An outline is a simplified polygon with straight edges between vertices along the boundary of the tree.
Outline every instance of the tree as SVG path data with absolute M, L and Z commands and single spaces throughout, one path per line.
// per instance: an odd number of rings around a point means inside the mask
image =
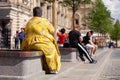
M 84 6 L 84 18 L 83 16 L 84 20 L 83 23 L 84 21 L 83 25 L 86 26 L 87 25 L 86 22 L 86 18 L 87 20 L 86 15 L 86 9 L 85 11 L 86 7 L 86 4 L 89 4 L 93 2 L 90 0 L 84 0 L 81 2 Z
M 113 41 L 114 39 L 116 43 L 116 47 L 118 47 L 118 40 L 120 40 L 120 30 L 119 32 L 120 28 L 120 24 L 119 20 L 116 20 L 115 25 L 114 23 L 114 27 L 112 27 L 109 34 L 110 34 L 110 37 Z
M 55 29 L 55 31 L 54 36 L 56 40 L 57 35 L 56 32 L 57 24 L 56 20 L 57 22 L 56 17 L 56 0 L 44 0 L 50 3 L 52 3 L 52 23 Z
M 65 0 L 58 2 L 62 4 L 62 6 L 63 6 L 71 8 L 73 13 L 72 16 L 72 24 L 74 30 L 75 28 L 75 21 L 74 23 L 75 18 L 75 14 L 76 12 L 79 8 L 81 3 L 91 1 L 89 0 Z
M 111 28 L 113 22 L 110 16 L 110 13 L 105 6 L 101 0 L 96 0 L 93 6 L 93 8 L 92 8 L 90 13 L 88 17 L 89 21 L 88 24 L 89 22 L 89 28 L 96 32 L 104 34 L 108 32 L 109 28 Z

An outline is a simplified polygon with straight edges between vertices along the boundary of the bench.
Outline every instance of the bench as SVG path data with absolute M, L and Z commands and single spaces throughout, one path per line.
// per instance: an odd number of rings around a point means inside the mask
M 45 75 L 45 73 L 42 69 L 42 60 L 41 62 L 42 56 L 42 51 L 28 51 L 12 50 L 1 50 L 0 53 L 0 80 L 40 80 L 41 76 L 44 75 Z
M 75 48 L 67 48 L 61 47 L 59 48 L 61 55 L 61 61 L 64 62 L 75 62 L 79 60 L 79 53 L 77 49 Z

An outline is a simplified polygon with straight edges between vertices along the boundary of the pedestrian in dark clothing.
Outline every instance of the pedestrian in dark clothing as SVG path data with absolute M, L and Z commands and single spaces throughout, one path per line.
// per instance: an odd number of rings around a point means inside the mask
M 22 42 L 25 36 L 24 32 L 24 28 L 21 28 L 21 32 L 19 34 L 20 46 L 21 49 Z
M 79 53 L 79 57 L 80 57 L 82 61 L 86 61 L 85 60 L 83 56 L 84 54 L 85 56 L 89 61 L 90 63 L 94 63 L 98 62 L 90 57 L 92 56 L 90 56 L 88 51 L 87 50 L 81 43 L 83 40 L 83 39 L 80 32 L 81 29 L 80 26 L 76 26 L 75 29 L 69 32 L 69 42 L 71 47 L 76 48 L 78 49 Z
M 112 48 L 110 47 L 115 48 L 115 46 L 113 42 L 110 42 L 109 44 L 109 48 Z

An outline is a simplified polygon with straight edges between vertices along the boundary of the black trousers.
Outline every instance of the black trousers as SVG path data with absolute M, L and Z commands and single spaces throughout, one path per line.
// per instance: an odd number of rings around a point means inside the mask
M 85 56 L 89 61 L 89 62 L 93 62 L 94 61 L 91 57 L 89 53 L 85 47 L 80 43 L 78 43 L 77 46 L 77 48 L 79 52 L 79 57 L 80 57 L 82 61 L 86 61 L 85 60 L 83 56 L 84 54 Z

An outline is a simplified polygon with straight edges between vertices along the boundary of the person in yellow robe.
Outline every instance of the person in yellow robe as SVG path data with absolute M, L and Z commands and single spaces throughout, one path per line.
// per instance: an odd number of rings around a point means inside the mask
M 42 51 L 45 57 L 45 62 L 43 62 L 43 64 L 45 63 L 48 65 L 44 66 L 44 67 L 48 66 L 47 71 L 47 72 L 52 73 L 56 73 L 60 71 L 61 65 L 60 58 L 61 58 L 57 43 L 54 38 L 53 35 L 54 31 L 54 27 L 51 24 L 47 19 L 41 17 L 42 13 L 42 9 L 39 7 L 35 7 L 33 10 L 33 18 L 30 19 L 26 25 L 25 30 L 25 37 L 22 43 L 22 47 L 21 50 L 28 51 Z

